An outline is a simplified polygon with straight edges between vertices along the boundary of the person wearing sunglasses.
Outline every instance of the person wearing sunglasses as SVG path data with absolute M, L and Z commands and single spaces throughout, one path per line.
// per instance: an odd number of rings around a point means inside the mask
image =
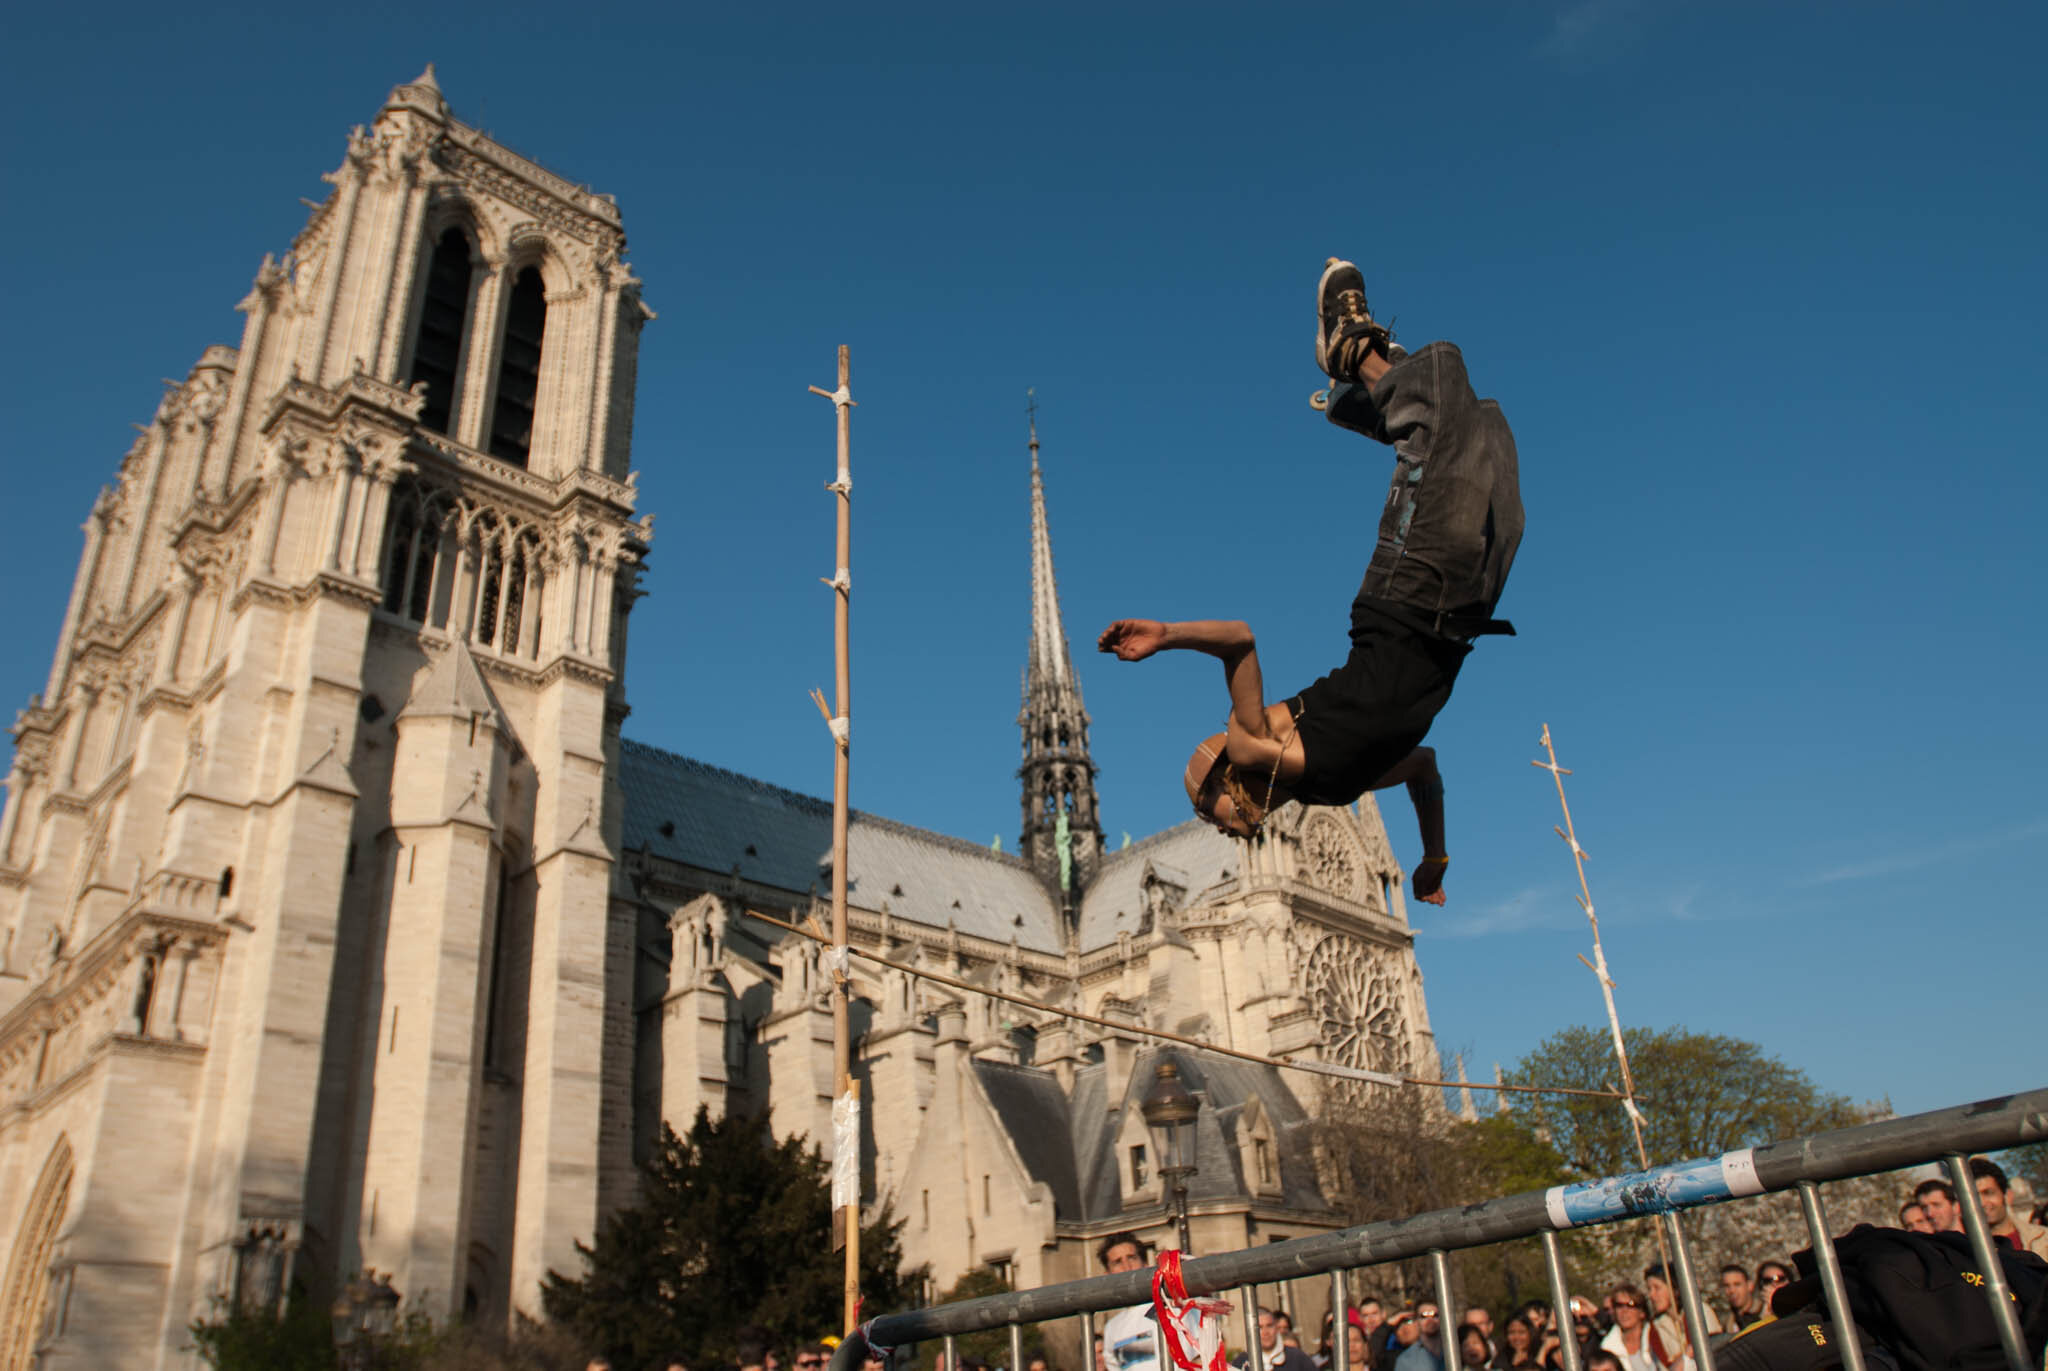
M 1625 1283 L 1613 1288 L 1607 1303 L 1613 1314 L 1615 1323 L 1600 1344 L 1601 1349 L 1614 1355 L 1627 1371 L 1663 1371 L 1664 1363 L 1657 1353 L 1655 1336 L 1649 1324 L 1648 1300 L 1636 1286 Z
M 1493 615 L 1525 526 L 1514 440 L 1497 404 L 1475 395 L 1458 348 L 1442 341 L 1407 354 L 1369 314 L 1358 267 L 1332 257 L 1318 287 L 1317 362 L 1333 382 L 1324 409 L 1328 420 L 1394 448 L 1395 468 L 1368 568 L 1350 612 L 1350 654 L 1342 665 L 1283 702 L 1267 704 L 1252 631 L 1241 621 L 1116 620 L 1099 636 L 1098 649 L 1135 662 L 1171 648 L 1201 652 L 1222 660 L 1231 707 L 1227 729 L 1198 744 L 1183 775 L 1196 814 L 1229 835 L 1257 838 L 1272 810 L 1289 799 L 1321 805 L 1349 805 L 1365 792 L 1405 783 L 1417 808 L 1425 853 L 1410 886 L 1417 899 L 1443 904 L 1442 783 L 1424 738 L 1449 696 L 1474 638 L 1514 631 Z M 1189 538 L 1211 557 L 1220 539 L 1207 524 Z
M 1758 1300 L 1762 1309 L 1768 1311 L 1773 1297 L 1778 1290 L 1791 1283 L 1793 1275 L 1784 1264 L 1773 1260 L 1768 1260 L 1758 1265 L 1756 1282 Z

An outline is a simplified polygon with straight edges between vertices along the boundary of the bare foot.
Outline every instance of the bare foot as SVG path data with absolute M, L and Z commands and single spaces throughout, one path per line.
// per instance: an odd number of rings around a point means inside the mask
M 1418 900 L 1440 906 L 1446 904 L 1446 897 L 1442 885 L 1447 863 L 1425 861 L 1415 869 L 1411 879 L 1411 889 Z

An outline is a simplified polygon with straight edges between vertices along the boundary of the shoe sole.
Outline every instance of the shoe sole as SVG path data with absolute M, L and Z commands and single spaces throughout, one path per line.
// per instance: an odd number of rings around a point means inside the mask
M 1362 274 L 1354 263 L 1344 259 L 1333 257 L 1328 259 L 1317 288 L 1316 306 L 1318 319 L 1315 355 L 1319 369 L 1329 375 L 1327 326 L 1325 322 L 1325 301 L 1332 275 L 1346 270 L 1359 275 L 1361 293 L 1363 289 Z

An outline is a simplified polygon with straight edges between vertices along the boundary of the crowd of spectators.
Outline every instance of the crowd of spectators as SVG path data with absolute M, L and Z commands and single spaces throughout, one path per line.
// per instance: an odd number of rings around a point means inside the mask
M 1562 1340 L 1576 1342 L 1586 1371 L 1692 1371 L 1691 1334 L 1685 1310 L 1661 1263 L 1652 1263 L 1638 1282 L 1617 1283 L 1598 1302 L 1575 1294 L 1562 1321 L 1547 1301 L 1530 1301 L 1500 1315 L 1479 1305 L 1467 1308 L 1447 1331 L 1437 1301 L 1424 1297 L 1399 1302 L 1368 1296 L 1347 1311 L 1345 1371 L 1448 1371 L 1452 1368 L 1520 1369 L 1562 1367 Z M 1796 1279 L 1790 1263 L 1767 1258 L 1754 1264 L 1730 1262 L 1720 1268 L 1714 1289 L 1703 1288 L 1703 1331 L 1712 1346 L 1768 1317 L 1772 1295 Z M 1968 1164 L 1993 1243 L 2048 1259 L 2048 1204 L 2025 1214 L 2014 1202 L 2009 1176 L 1991 1160 L 1979 1156 Z M 1964 1231 L 1963 1210 L 1950 1183 L 1935 1178 L 1918 1184 L 1900 1211 L 1900 1227 L 1924 1233 Z M 1333 1364 L 1332 1318 L 1326 1317 L 1321 1342 L 1309 1359 L 1316 1371 L 1329 1371 Z M 1267 1316 L 1262 1310 L 1260 1325 L 1266 1368 L 1246 1366 L 1245 1371 L 1292 1371 L 1266 1342 Z
M 1507 1369 L 1563 1367 L 1562 1341 L 1576 1343 L 1585 1371 L 1692 1371 L 1691 1331 L 1683 1304 L 1661 1263 L 1652 1263 L 1638 1282 L 1622 1282 L 1597 1300 L 1574 1294 L 1562 1320 L 1548 1301 L 1532 1300 L 1503 1312 L 1476 1305 L 1462 1310 L 1455 1324 L 1447 1324 L 1435 1299 L 1425 1296 L 1399 1300 L 1368 1295 L 1345 1312 L 1344 1371 L 1451 1371 L 1455 1368 Z M 1701 1291 L 1703 1333 L 1714 1346 L 1769 1316 L 1771 1297 L 1797 1278 L 1790 1262 L 1768 1258 L 1755 1262 L 1727 1262 Z M 2048 1259 L 2048 1204 L 2023 1214 L 2004 1170 L 1982 1156 L 1968 1163 L 1993 1243 Z M 1334 1316 L 1325 1316 L 1318 1344 L 1306 1350 L 1283 1310 L 1262 1308 L 1257 1313 L 1258 1358 L 1232 1357 L 1238 1371 L 1335 1371 Z M 1963 1209 L 1949 1183 L 1934 1178 L 1918 1184 L 1901 1209 L 1899 1227 L 1925 1233 L 1964 1231 Z M 1128 1336 L 1097 1340 L 1095 1371 L 1160 1371 L 1141 1311 L 1126 1311 Z M 1133 1236 L 1123 1233 L 1103 1249 L 1106 1270 L 1134 1269 L 1142 1263 L 1141 1249 Z
M 1634 1281 L 1615 1284 L 1597 1300 L 1574 1294 L 1562 1316 L 1545 1300 L 1531 1300 L 1501 1312 L 1473 1304 L 1448 1326 L 1434 1297 L 1400 1299 L 1367 1295 L 1345 1311 L 1343 1371 L 1517 1371 L 1563 1367 L 1563 1341 L 1577 1345 L 1585 1371 L 1692 1371 L 1691 1332 L 1682 1302 L 1661 1263 L 1653 1263 Z M 1768 1317 L 1772 1295 L 1796 1279 L 1790 1262 L 1768 1259 L 1723 1264 L 1711 1284 L 1702 1282 L 1704 1334 L 1715 1344 Z M 1231 1356 L 1234 1371 L 1335 1371 L 1335 1317 L 1326 1314 L 1317 1345 L 1307 1349 L 1284 1308 L 1257 1309 L 1257 1354 Z M 1995 1244 L 2048 1257 L 2048 1204 L 2024 1213 L 2002 1168 L 1980 1156 L 1969 1163 L 1985 1220 Z M 1166 1371 L 1151 1304 L 1108 1313 L 1094 1342 L 1092 1371 Z M 805 1343 L 786 1353 L 762 1330 L 742 1330 L 738 1361 L 702 1371 L 826 1371 L 837 1339 Z M 1899 1227 L 1922 1233 L 1963 1232 L 1963 1210 L 1950 1183 L 1933 1178 L 1918 1184 L 1899 1210 Z M 1130 1232 L 1104 1238 L 1096 1254 L 1106 1272 L 1132 1271 L 1146 1266 L 1144 1245 Z M 656 1360 L 649 1371 L 693 1371 L 681 1355 Z M 937 1371 L 1011 1371 L 963 1356 L 958 1366 Z M 1022 1371 L 1058 1371 L 1043 1355 L 1030 1357 Z M 880 1355 L 870 1354 L 862 1371 L 891 1371 Z M 592 1359 L 587 1371 L 616 1371 L 611 1361 Z

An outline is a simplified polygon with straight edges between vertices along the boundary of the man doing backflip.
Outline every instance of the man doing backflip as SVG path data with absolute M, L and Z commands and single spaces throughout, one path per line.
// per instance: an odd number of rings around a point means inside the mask
M 1350 653 L 1345 663 L 1287 700 L 1267 705 L 1253 635 L 1244 622 L 1118 620 L 1101 633 L 1098 648 L 1132 662 L 1172 648 L 1205 652 L 1222 660 L 1231 706 L 1227 730 L 1203 740 L 1188 762 L 1183 782 L 1197 814 L 1227 834 L 1257 838 L 1272 809 L 1292 798 L 1307 804 L 1344 805 L 1368 791 L 1405 783 L 1416 809 L 1425 854 L 1411 881 L 1416 897 L 1441 906 L 1445 868 L 1443 789 L 1433 750 L 1421 745 L 1477 636 L 1515 631 L 1492 617 L 1524 530 L 1515 444 L 1497 404 L 1474 395 L 1458 348 L 1439 341 L 1407 354 L 1370 315 L 1359 268 L 1333 257 L 1318 284 L 1317 364 L 1333 381 L 1324 410 L 1329 420 L 1394 448 L 1395 468 L 1372 557 L 1351 611 Z

